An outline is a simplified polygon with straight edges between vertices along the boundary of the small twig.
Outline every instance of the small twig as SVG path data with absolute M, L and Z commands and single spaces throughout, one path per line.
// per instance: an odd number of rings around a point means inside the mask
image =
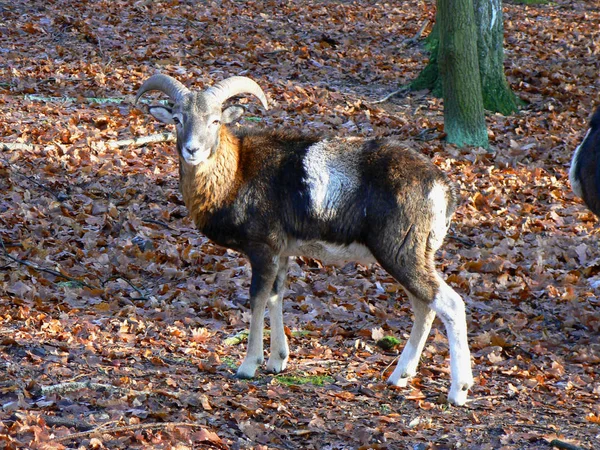
M 310 360 L 306 361 L 298 362 L 298 365 L 311 367 L 309 366 L 326 366 L 330 367 L 336 365 L 340 365 L 339 361 L 333 360 L 317 360 L 315 361 Z
M 378 104 L 386 102 L 395 95 L 407 92 L 409 88 L 405 86 L 387 95 L 379 100 L 369 102 L 365 100 L 365 103 L 370 104 Z
M 91 375 L 88 373 L 81 373 L 68 380 L 68 382 L 73 382 L 81 378 L 83 378 Z
M 551 428 L 538 425 L 530 424 L 525 424 L 501 423 L 502 427 L 511 428 L 509 427 L 516 428 L 523 428 L 534 429 L 548 433 L 556 432 L 556 429 Z M 480 423 L 478 424 L 469 424 L 464 426 L 464 428 L 471 429 L 484 429 L 489 427 L 489 424 L 485 423 Z
M 204 426 L 198 423 L 176 422 L 162 422 L 160 423 L 139 424 L 133 425 L 123 426 L 100 430 L 97 428 L 92 430 L 71 434 L 58 438 L 54 439 L 54 442 L 61 442 L 89 436 L 99 432 L 103 434 L 112 434 L 127 431 L 133 431 L 158 428 L 175 427 L 181 427 L 204 428 Z M 226 446 L 217 444 L 209 441 L 204 441 L 203 444 L 207 445 L 211 445 L 217 448 L 227 448 Z
M 130 139 L 117 141 L 111 141 L 107 142 L 107 146 L 113 149 L 130 146 L 142 146 L 146 144 L 152 143 L 169 142 L 175 142 L 177 137 L 172 133 L 160 133 L 157 134 Z
M 149 299 L 148 295 L 144 293 L 141 289 L 134 285 L 130 280 L 123 276 L 118 277 L 124 281 L 140 295 L 140 297 L 138 297 L 138 300 L 149 300 Z
M 103 287 L 104 287 L 107 282 L 114 280 L 120 279 L 124 281 L 140 295 L 136 300 L 148 300 L 150 299 L 148 295 L 143 291 L 132 283 L 128 278 L 123 275 L 113 275 L 101 283 Z
M 506 395 L 491 395 L 487 396 L 480 396 L 482 397 L 471 398 L 467 399 L 466 403 L 472 403 L 483 400 L 490 400 L 495 399 L 506 398 Z
M 278 49 L 260 54 L 260 56 L 266 57 L 270 56 L 274 56 L 281 53 L 285 53 L 289 52 L 289 50 L 284 48 L 280 48 L 282 49 Z
M 475 243 L 468 239 L 462 238 L 458 236 L 453 233 L 450 233 L 446 235 L 449 238 L 457 241 L 469 247 L 473 247 L 475 244 Z
M 400 355 L 398 355 L 385 367 L 381 373 L 381 377 L 383 377 L 384 376 L 386 371 L 399 359 Z
M 43 267 L 31 262 L 17 258 L 11 255 L 6 248 L 2 238 L 0 235 L 0 245 L 5 257 L 12 261 L 32 268 L 40 272 L 47 273 L 78 284 L 92 290 L 103 290 L 103 286 L 111 279 L 122 279 L 141 296 L 136 299 L 143 300 L 149 300 L 150 298 L 146 293 L 136 286 L 129 280 L 125 276 L 121 275 L 113 276 L 102 283 L 102 286 L 96 286 L 88 283 L 77 278 L 75 278 L 57 271 Z
M 62 78 L 51 77 L 38 81 L 38 84 L 51 83 L 67 82 L 72 83 L 77 83 L 94 80 L 92 79 L 94 78 Z
M 550 442 L 550 446 L 566 450 L 584 450 L 582 447 L 562 441 L 558 439 L 554 439 Z
M 5 242 L 5 246 L 10 248 L 14 247 L 18 247 L 22 248 L 23 246 L 24 245 L 20 242 Z
M 524 428 L 535 429 L 541 431 L 543 431 L 547 433 L 556 432 L 556 429 L 544 426 L 533 424 L 517 423 L 519 424 L 506 424 L 503 426 L 510 427 Z
M 423 24 L 414 37 L 404 40 L 403 43 L 405 46 L 409 46 L 417 42 L 429 24 L 429 19 L 426 19 Z
M 155 224 L 160 226 L 166 229 L 173 231 L 175 231 L 174 229 L 167 224 L 161 221 L 156 220 L 152 219 L 142 219 L 142 222 L 151 224 Z
M 94 425 L 87 422 L 75 419 L 71 419 L 55 416 L 42 415 L 42 417 L 48 426 L 63 426 L 71 428 L 75 428 L 82 431 L 88 431 L 94 428 Z
M 0 158 L 0 161 L 4 162 L 11 170 L 22 177 L 26 178 L 28 180 L 50 194 L 54 197 L 59 201 L 64 201 L 69 197 L 62 193 L 57 194 L 47 187 L 36 180 L 32 177 L 24 174 L 13 164 L 9 161 L 4 158 Z M 6 144 L 2 144 L 4 150 L 10 149 Z
M 50 274 L 79 284 L 93 290 L 100 290 L 102 289 L 98 286 L 91 285 L 79 279 L 71 277 L 60 272 L 42 267 L 34 263 L 14 257 L 9 253 L 4 244 L 2 237 L 0 235 L 0 247 L 1 247 L 5 257 L 15 262 L 32 268 L 38 271 Z
M 433 127 L 421 131 L 415 138 L 417 140 L 423 141 L 425 142 L 433 140 L 440 137 L 442 133 L 432 134 L 432 132 L 437 131 L 437 127 Z

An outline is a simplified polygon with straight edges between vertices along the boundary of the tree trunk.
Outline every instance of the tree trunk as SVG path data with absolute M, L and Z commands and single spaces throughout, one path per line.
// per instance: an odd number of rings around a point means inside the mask
M 503 47 L 504 33 L 502 7 L 502 0 L 473 0 L 477 30 L 477 40 L 479 67 L 481 80 L 484 108 L 490 111 L 508 115 L 518 110 L 520 101 L 510 88 L 504 74 L 504 54 Z
M 447 141 L 459 145 L 489 146 L 486 128 L 477 51 L 476 30 L 473 4 L 473 0 L 437 0 L 438 7 L 437 16 L 439 23 L 439 48 L 438 61 L 442 83 L 444 103 L 444 125 L 447 136 Z
M 504 55 L 503 48 L 504 32 L 501 0 L 474 0 L 475 19 L 477 27 L 477 43 L 480 75 L 485 109 L 492 112 L 499 112 L 505 115 L 515 112 L 523 102 L 511 91 L 504 74 Z M 439 33 L 438 28 L 439 18 L 436 18 L 436 23 L 430 34 L 426 39 L 426 46 L 430 53 L 430 59 L 427 65 L 414 81 L 409 85 L 412 90 L 430 89 L 435 97 L 443 97 L 439 72 L 438 56 L 439 48 Z
M 422 70 L 418 76 L 410 85 L 410 89 L 414 91 L 425 89 L 429 89 L 435 97 L 443 97 L 441 79 L 439 75 L 438 58 L 439 36 L 439 27 L 437 17 L 436 21 L 430 33 L 425 40 L 425 48 L 430 52 L 430 58 L 426 67 Z

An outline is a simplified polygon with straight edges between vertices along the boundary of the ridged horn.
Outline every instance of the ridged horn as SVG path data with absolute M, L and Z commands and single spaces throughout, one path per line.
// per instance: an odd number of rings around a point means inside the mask
M 143 94 L 149 91 L 160 91 L 168 95 L 173 102 L 177 103 L 186 95 L 190 92 L 188 88 L 172 77 L 164 74 L 155 74 L 146 80 L 139 89 L 135 99 L 135 104 Z
M 244 93 L 249 93 L 255 95 L 261 102 L 264 108 L 268 110 L 268 104 L 265 94 L 259 85 L 250 78 L 242 76 L 233 76 L 215 84 L 204 92 L 205 95 L 210 96 L 215 100 L 221 104 L 231 97 Z

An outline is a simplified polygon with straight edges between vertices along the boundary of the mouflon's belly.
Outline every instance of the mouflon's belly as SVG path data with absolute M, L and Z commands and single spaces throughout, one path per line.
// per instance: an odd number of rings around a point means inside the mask
M 353 242 L 347 245 L 327 242 L 323 241 L 296 241 L 284 252 L 284 256 L 303 256 L 317 259 L 328 265 L 337 265 L 352 261 L 367 265 L 376 262 L 375 258 L 367 247 L 361 244 Z

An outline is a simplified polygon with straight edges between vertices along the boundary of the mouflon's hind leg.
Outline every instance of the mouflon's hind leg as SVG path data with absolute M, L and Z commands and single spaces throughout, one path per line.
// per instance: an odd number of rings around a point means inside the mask
M 288 266 L 288 258 L 282 258 L 280 262 L 279 267 L 268 302 L 271 332 L 270 343 L 270 356 L 267 365 L 267 371 L 273 373 L 279 373 L 286 369 L 289 354 L 289 350 L 287 338 L 285 332 L 283 318 L 283 297 Z
M 452 381 L 448 396 L 449 402 L 460 406 L 466 403 L 468 391 L 474 383 L 472 373 L 470 351 L 468 346 L 465 307 L 464 301 L 457 293 L 438 276 L 439 282 L 439 288 L 433 301 L 430 306 L 438 315 L 444 324 L 446 329 L 449 343 L 451 372 Z
M 404 385 L 415 369 L 429 329 L 436 314 L 441 319 L 445 326 L 449 342 L 450 353 L 451 385 L 448 396 L 449 402 L 458 405 L 465 405 L 468 390 L 473 384 L 470 355 L 467 339 L 467 333 L 465 307 L 463 300 L 437 273 L 434 266 L 432 249 L 425 246 L 417 239 L 418 233 L 411 236 L 410 229 L 400 242 L 395 252 L 394 247 L 370 246 L 379 263 L 398 281 L 409 294 L 415 316 L 415 322 L 407 345 L 402 353 L 398 365 L 389 380 L 391 384 Z
M 388 383 L 400 387 L 406 387 L 410 378 L 416 374 L 419 361 L 425 344 L 431 329 L 432 323 L 435 317 L 435 312 L 426 304 L 409 293 L 408 293 L 414 316 L 414 321 L 409 338 L 402 352 L 394 371 L 388 379 Z
M 264 359 L 263 346 L 264 317 L 266 306 L 272 290 L 279 266 L 279 257 L 272 252 L 267 246 L 262 246 L 255 248 L 246 250 L 252 269 L 252 275 L 250 291 L 251 318 L 248 339 L 248 344 L 246 356 L 237 371 L 236 377 L 244 379 L 253 378 L 257 369 L 262 363 Z

